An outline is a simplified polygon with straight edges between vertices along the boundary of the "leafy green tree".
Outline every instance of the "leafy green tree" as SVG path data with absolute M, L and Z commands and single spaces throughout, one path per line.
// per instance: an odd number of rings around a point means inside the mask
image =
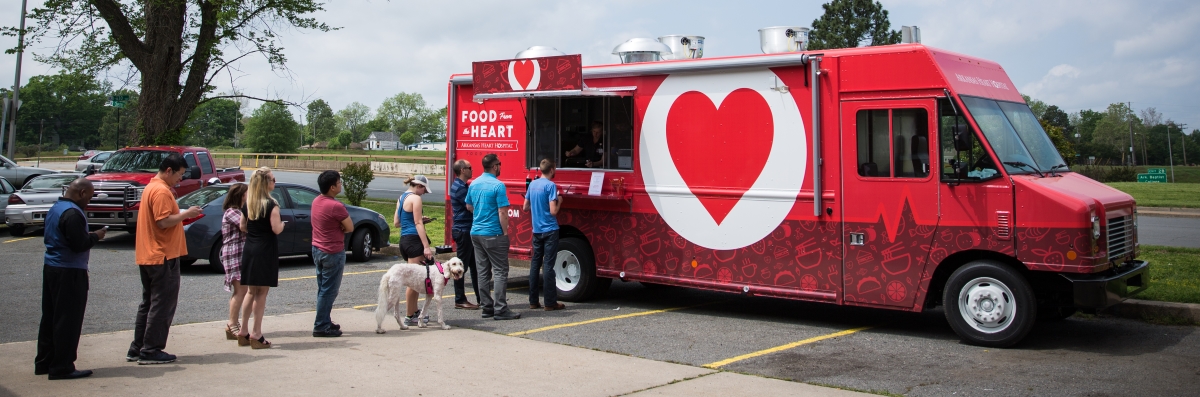
M 1032 112 L 1038 119 L 1042 118 L 1048 107 L 1046 103 L 1040 100 L 1032 99 L 1030 96 L 1022 94 L 1022 97 L 1030 108 Z
M 330 143 L 331 148 L 346 149 L 350 143 L 354 142 L 352 133 L 348 130 L 344 130 L 339 133 Z
M 265 102 L 259 108 L 255 110 L 246 126 L 245 135 L 245 144 L 255 152 L 262 153 L 290 153 L 297 149 L 299 143 L 300 133 L 299 126 L 286 106 L 275 102 Z
M 306 117 L 307 131 L 307 137 L 315 137 L 316 141 L 327 141 L 333 138 L 337 134 L 336 121 L 331 107 L 322 99 L 318 99 L 308 104 Z
M 349 163 L 340 171 L 343 181 L 344 193 L 351 205 L 358 206 L 367 195 L 367 188 L 370 182 L 374 179 L 374 175 L 371 169 L 370 163 Z
M 349 131 L 352 137 L 351 142 L 358 142 L 365 140 L 370 131 L 365 131 L 364 125 L 372 118 L 371 109 L 365 105 L 358 102 L 353 102 L 344 109 L 337 112 L 336 118 L 339 135 L 343 131 Z M 347 146 L 350 142 L 345 142 Z
M 33 76 L 22 89 L 20 98 L 23 103 L 17 117 L 17 140 L 30 144 L 37 144 L 44 124 L 44 134 L 42 139 L 46 146 L 57 147 L 60 143 L 75 146 L 97 147 L 101 144 L 100 139 L 96 132 L 105 116 L 110 110 L 106 107 L 108 94 L 111 90 L 106 83 L 98 81 L 91 75 L 81 73 L 61 72 L 54 75 Z
M 1065 130 L 1071 127 L 1069 116 L 1068 114 L 1055 105 L 1050 105 L 1040 118 L 1048 123 L 1048 124 L 1062 128 Z
M 413 144 L 416 140 L 416 134 L 412 131 L 407 131 L 400 135 L 399 138 L 400 142 L 406 146 Z
M 378 117 L 376 117 L 362 126 L 362 129 L 367 133 L 367 137 L 369 137 L 369 133 L 379 131 L 389 131 L 388 123 L 384 120 Z
M 864 0 L 835 0 L 822 5 L 825 14 L 813 21 L 808 50 L 815 50 L 858 47 L 869 40 L 869 45 L 874 46 L 900 43 L 901 37 L 900 30 L 889 30 L 888 12 L 878 1 Z
M 190 133 L 187 142 L 191 144 L 205 147 L 228 146 L 232 145 L 235 130 L 240 130 L 238 123 L 242 116 L 240 112 L 238 103 L 229 99 L 217 99 L 200 104 L 193 112 L 187 124 L 187 129 Z
M 1130 133 L 1131 127 L 1134 133 L 1140 133 L 1143 128 L 1141 121 L 1137 118 L 1125 103 L 1116 103 L 1109 105 L 1103 116 L 1097 123 L 1093 135 L 1092 142 L 1100 148 L 1108 149 L 1104 151 L 1113 156 L 1112 160 L 1120 160 L 1122 164 L 1130 164 Z M 1140 152 L 1134 156 L 1141 156 Z
M 447 108 L 443 107 L 437 110 L 424 112 L 419 124 L 413 127 L 413 131 L 417 133 L 424 141 L 431 142 L 441 142 L 445 141 Z
M 390 131 L 400 133 L 406 132 L 414 126 L 420 123 L 424 115 L 427 111 L 425 102 L 422 96 L 417 93 L 409 93 L 401 92 L 395 96 L 385 99 L 377 111 L 377 118 L 385 121 L 388 125 L 388 129 L 382 131 Z
M 1059 126 L 1054 125 L 1044 119 L 1039 121 L 1041 125 L 1048 135 L 1062 158 L 1066 161 L 1068 165 L 1074 164 L 1076 159 L 1076 151 L 1073 145 L 1066 137 L 1064 128 Z

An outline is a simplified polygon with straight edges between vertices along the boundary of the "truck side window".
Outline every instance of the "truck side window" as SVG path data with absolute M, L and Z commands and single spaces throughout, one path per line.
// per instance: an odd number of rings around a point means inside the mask
M 975 132 L 963 115 L 961 106 L 955 109 L 947 99 L 942 98 L 938 100 L 939 108 L 939 149 L 942 172 L 941 180 L 947 182 L 968 182 L 986 180 L 1001 176 L 992 158 L 982 147 Z M 969 145 L 969 150 L 960 151 L 956 149 L 956 135 L 959 140 L 959 145 Z
M 188 168 L 194 167 L 198 166 L 197 162 L 193 153 L 185 153 L 184 158 Z
M 555 160 L 560 168 L 614 169 L 631 170 L 633 166 L 633 155 L 632 150 L 633 132 L 632 97 L 572 97 L 529 100 L 527 118 L 530 127 L 528 145 L 527 168 L 536 168 L 544 157 Z
M 199 159 L 200 166 L 202 171 L 201 172 L 205 174 L 211 174 L 214 172 L 211 160 L 207 152 L 200 152 L 196 155 Z
M 927 112 L 923 109 L 877 109 L 875 110 L 862 110 L 857 113 L 857 171 L 860 176 L 869 177 L 923 178 L 929 175 L 928 134 Z

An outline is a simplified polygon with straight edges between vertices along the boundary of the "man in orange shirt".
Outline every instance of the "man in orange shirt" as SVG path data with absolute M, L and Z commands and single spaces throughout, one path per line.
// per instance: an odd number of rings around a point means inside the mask
M 180 284 L 180 257 L 187 254 L 186 242 L 182 225 L 183 220 L 200 216 L 200 208 L 195 206 L 183 211 L 179 209 L 172 188 L 184 178 L 187 168 L 185 161 L 178 153 L 172 153 L 162 160 L 158 173 L 148 184 L 143 192 L 138 216 L 135 244 L 135 261 L 139 268 L 142 286 L 142 300 L 137 312 L 134 339 L 127 353 L 127 361 L 137 361 L 139 365 L 168 363 L 175 361 L 176 356 L 163 352 L 176 308 Z

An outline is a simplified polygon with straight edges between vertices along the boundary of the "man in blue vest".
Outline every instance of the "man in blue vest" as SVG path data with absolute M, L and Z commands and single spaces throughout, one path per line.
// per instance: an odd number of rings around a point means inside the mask
M 47 211 L 44 228 L 44 242 L 46 249 L 44 257 L 42 311 L 35 362 L 35 375 L 47 375 L 50 380 L 83 378 L 92 375 L 92 370 L 76 370 L 74 365 L 83 322 L 89 286 L 88 273 L 89 252 L 96 242 L 105 238 L 106 228 L 90 233 L 83 209 L 91 200 L 95 189 L 88 179 L 79 178 L 70 183 L 63 196 Z

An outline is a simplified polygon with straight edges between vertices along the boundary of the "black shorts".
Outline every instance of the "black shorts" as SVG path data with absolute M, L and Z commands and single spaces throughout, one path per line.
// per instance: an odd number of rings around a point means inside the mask
M 410 235 L 405 235 L 401 236 L 399 243 L 401 255 L 403 259 L 422 257 L 424 254 L 424 245 L 421 240 L 419 235 L 412 234 Z

